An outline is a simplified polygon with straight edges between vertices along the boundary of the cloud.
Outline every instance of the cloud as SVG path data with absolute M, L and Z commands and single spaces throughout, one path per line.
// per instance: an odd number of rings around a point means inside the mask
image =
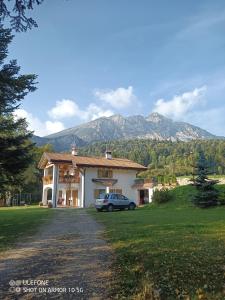
M 43 136 L 57 132 L 62 130 L 65 129 L 64 124 L 58 121 L 47 121 L 43 122 L 38 118 L 34 116 L 30 113 L 23 109 L 17 109 L 14 113 L 15 117 L 18 118 L 25 118 L 28 124 L 28 129 L 32 131 L 34 131 L 35 134 L 39 136 Z
M 134 87 L 130 86 L 126 89 L 121 87 L 114 90 L 96 90 L 94 93 L 95 96 L 106 103 L 110 105 L 114 108 L 118 109 L 120 108 L 124 108 L 130 106 L 133 102 L 137 101 L 137 99 L 133 92 L 133 88 Z
M 48 111 L 48 115 L 52 118 L 57 119 L 67 118 L 68 117 L 79 116 L 81 112 L 78 105 L 77 106 L 76 102 L 68 99 L 63 99 L 61 100 L 56 102 L 56 104 L 52 109 Z
M 225 126 L 225 122 L 224 118 L 225 112 L 225 106 L 222 106 L 218 107 L 204 110 L 200 110 L 191 112 L 184 117 L 184 121 L 186 121 L 192 124 L 200 127 L 216 135 L 225 136 L 225 129 L 224 131 Z
M 89 120 L 93 120 L 102 117 L 108 117 L 114 114 L 113 111 L 112 111 L 108 109 L 105 110 L 102 108 L 93 103 L 91 103 L 87 108 L 81 115 L 82 119 L 87 121 Z
M 112 110 L 102 108 L 94 103 L 90 103 L 85 109 L 81 109 L 75 101 L 67 99 L 63 99 L 61 100 L 56 102 L 56 104 L 52 109 L 48 111 L 48 115 L 52 118 L 54 119 L 58 119 L 76 117 L 81 120 L 86 121 L 93 120 L 97 118 L 104 117 L 102 116 L 108 117 L 114 114 Z
M 49 134 L 61 131 L 65 129 L 64 124 L 62 122 L 56 121 L 46 121 L 45 124 L 46 129 Z
M 198 35 L 203 33 L 204 32 L 208 33 L 211 28 L 217 26 L 221 26 L 221 23 L 224 23 L 225 19 L 225 11 L 223 10 L 221 11 L 214 12 L 199 14 L 201 15 L 196 15 L 193 17 L 189 19 L 188 25 L 177 34 L 176 37 L 179 38 L 183 39 L 187 37 L 187 36 L 191 37 L 194 35 Z
M 54 133 L 64 130 L 65 128 L 64 124 L 60 121 L 55 119 L 70 118 L 76 116 L 77 120 L 84 121 L 88 121 L 96 119 L 102 117 L 108 117 L 114 114 L 114 112 L 108 109 L 104 109 L 101 107 L 93 103 L 89 104 L 86 109 L 82 110 L 74 101 L 66 99 L 60 100 L 62 101 L 57 101 L 55 106 L 50 110 L 49 109 L 48 114 L 53 120 L 48 120 L 43 122 L 37 117 L 23 109 L 17 109 L 14 115 L 17 118 L 25 118 L 27 121 L 29 130 L 34 131 L 35 135 L 42 136 L 48 135 Z
M 155 104 L 154 107 L 153 111 L 157 112 L 168 117 L 170 117 L 174 119 L 181 119 L 189 112 L 195 107 L 204 103 L 204 97 L 206 90 L 206 86 L 202 86 L 201 88 L 196 88 L 193 90 L 179 95 L 175 95 L 172 99 L 167 101 L 164 99 L 158 99 Z
M 225 136 L 225 121 L 224 117 L 225 113 L 225 104 L 221 105 L 222 101 L 215 101 L 215 94 L 220 100 L 223 95 L 224 89 L 225 88 L 224 81 L 218 81 L 217 79 L 216 83 L 210 84 L 209 85 L 200 87 L 188 92 L 179 95 L 175 95 L 171 100 L 160 99 L 156 101 L 155 105 L 154 110 L 166 116 L 180 121 L 184 121 L 200 127 L 216 135 Z

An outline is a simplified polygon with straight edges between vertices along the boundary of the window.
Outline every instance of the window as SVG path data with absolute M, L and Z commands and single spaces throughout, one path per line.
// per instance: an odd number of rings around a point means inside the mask
M 128 198 L 122 195 L 118 195 L 120 200 L 128 200 Z
M 110 189 L 109 192 L 112 193 L 122 194 L 122 189 L 116 188 L 118 189 Z
M 106 193 L 105 189 L 95 189 L 94 192 L 94 199 L 99 199 L 99 198 L 103 199 L 104 197 L 102 196 L 106 194 Z
M 108 169 L 98 169 L 98 178 L 111 178 L 113 177 L 113 173 L 112 170 Z

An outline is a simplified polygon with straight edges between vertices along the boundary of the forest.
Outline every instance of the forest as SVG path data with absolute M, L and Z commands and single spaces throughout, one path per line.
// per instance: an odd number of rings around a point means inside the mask
M 141 139 L 135 139 L 133 140 L 118 140 L 106 142 L 98 142 L 79 149 L 79 155 L 96 156 L 102 156 L 104 153 L 106 148 L 111 150 L 114 157 L 128 158 L 129 159 L 135 161 L 148 167 L 148 171 L 142 173 L 141 176 L 149 178 L 153 176 L 165 175 L 176 176 L 190 175 L 193 174 L 193 167 L 198 157 L 199 152 L 202 151 L 206 157 L 209 173 L 221 175 L 225 174 L 225 140 L 194 140 L 187 142 L 178 141 L 174 142 L 170 141 L 161 141 Z

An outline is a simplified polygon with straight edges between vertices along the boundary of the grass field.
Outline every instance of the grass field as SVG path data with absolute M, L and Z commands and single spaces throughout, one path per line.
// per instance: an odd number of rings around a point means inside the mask
M 98 213 L 93 210 L 88 211 L 98 220 L 104 223 L 106 227 L 106 235 L 116 253 L 116 259 L 113 266 L 115 275 L 116 286 L 112 287 L 113 297 L 119 299 L 157 299 L 159 293 L 161 299 L 225 299 L 224 289 L 225 269 L 225 207 L 221 206 L 216 208 L 204 209 L 193 207 L 190 199 L 194 192 L 192 187 L 184 186 L 172 190 L 173 196 L 173 201 L 166 204 L 157 205 L 153 204 L 133 211 L 121 211 L 110 213 Z M 225 187 L 220 185 L 220 190 Z
M 0 208 L 0 251 L 2 251 L 12 247 L 16 244 L 15 243 L 22 239 L 26 239 L 27 236 L 31 235 L 37 231 L 39 226 L 48 220 L 53 215 L 54 211 L 50 209 L 40 208 L 37 206 L 33 206 L 29 207 L 18 207 Z

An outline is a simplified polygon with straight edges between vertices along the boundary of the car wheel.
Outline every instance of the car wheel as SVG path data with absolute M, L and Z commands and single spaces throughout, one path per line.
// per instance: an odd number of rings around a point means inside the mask
M 133 203 L 129 204 L 128 210 L 129 209 L 130 210 L 134 210 L 135 209 L 135 205 L 136 204 Z
M 113 205 L 110 204 L 107 209 L 109 213 L 110 212 L 113 212 L 114 208 Z
M 97 212 L 101 212 L 103 210 L 98 208 L 97 209 L 96 208 Z

